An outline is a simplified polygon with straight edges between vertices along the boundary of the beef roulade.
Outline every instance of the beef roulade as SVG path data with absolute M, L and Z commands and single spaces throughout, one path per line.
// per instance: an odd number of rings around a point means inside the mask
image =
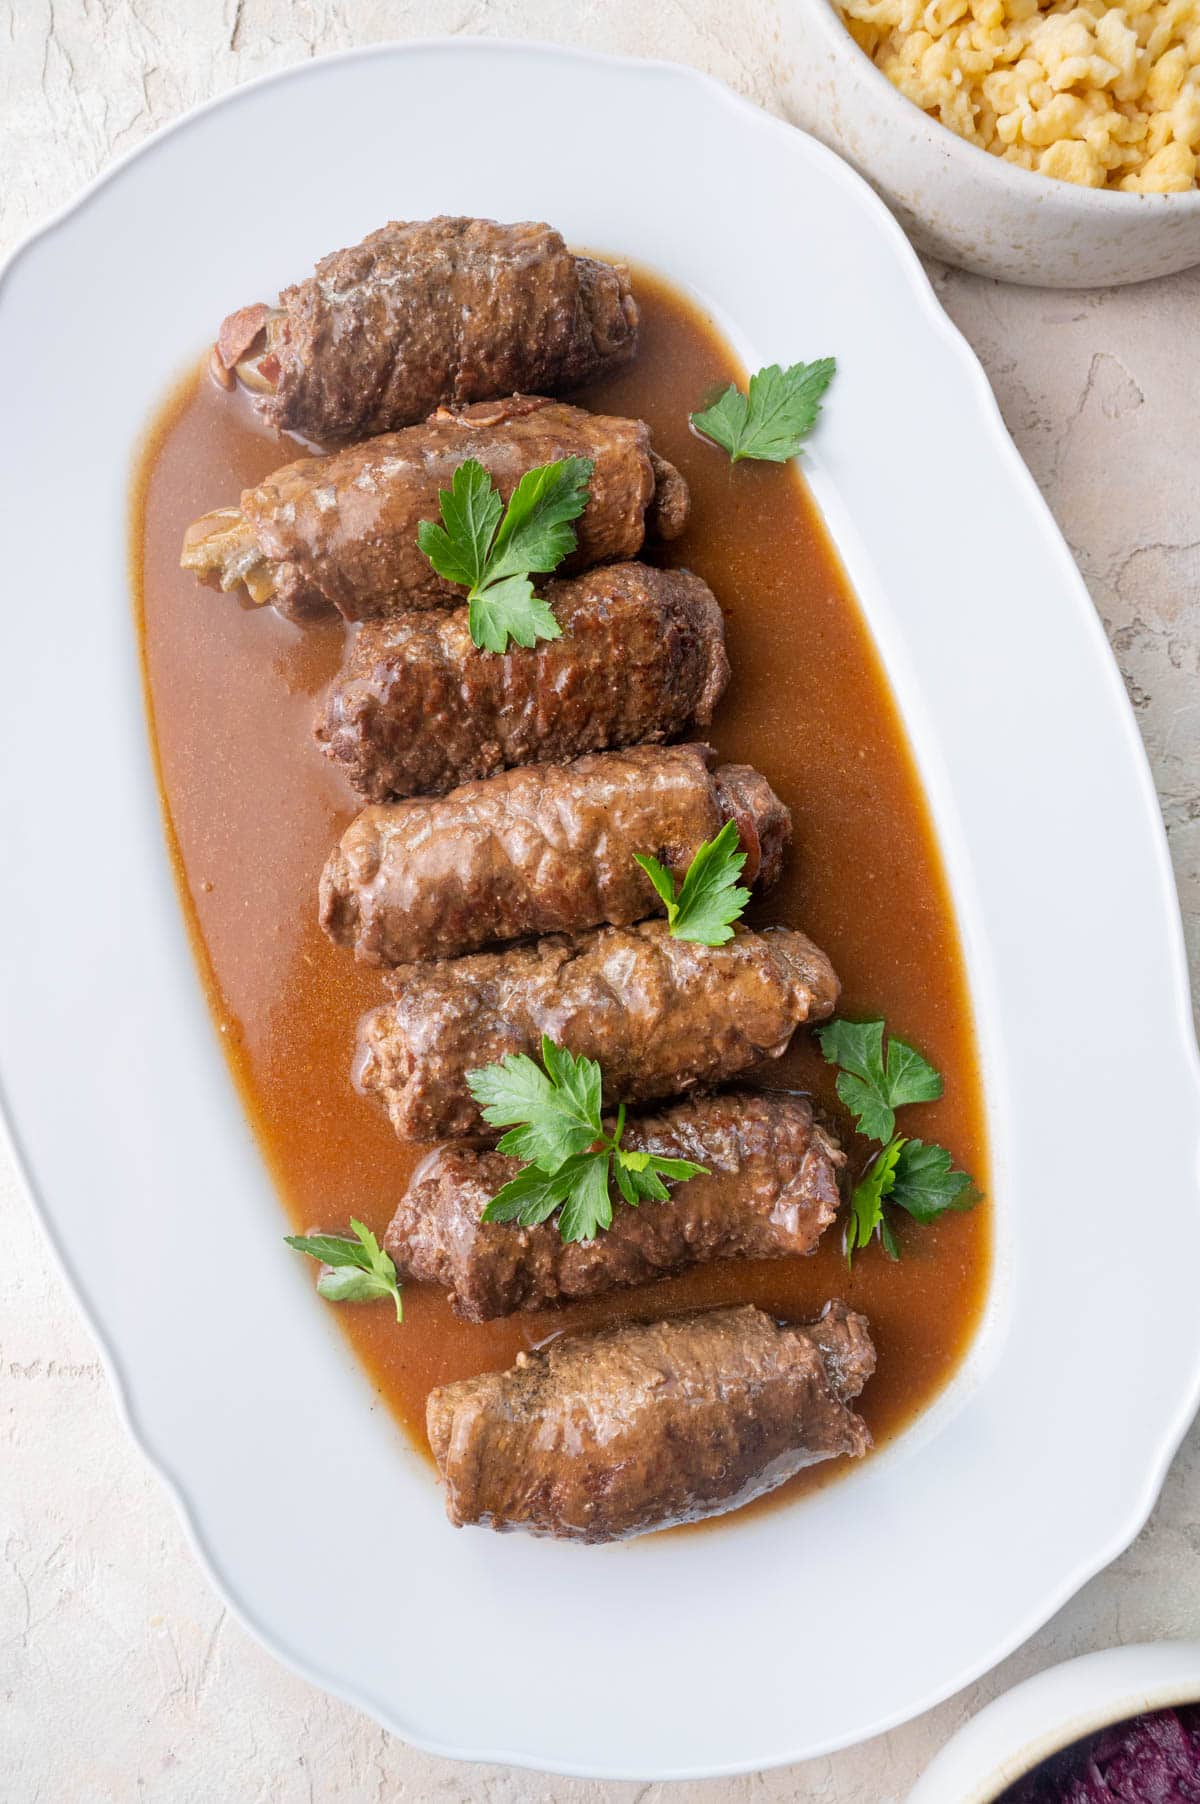
M 754 1306 L 721 1308 L 588 1333 L 563 1335 L 541 1351 L 521 1353 L 509 1371 L 480 1375 L 432 1390 L 425 1419 L 430 1445 L 446 1487 L 447 1514 L 456 1526 L 475 1523 L 595 1544 L 721 1514 L 766 1493 L 808 1465 L 839 1455 L 861 1456 L 871 1444 L 865 1423 L 849 1406 L 873 1372 L 875 1357 L 866 1319 L 833 1301 L 812 1326 L 782 1326 Z
M 537 1056 L 543 1036 L 602 1066 L 605 1106 L 656 1099 L 735 1078 L 768 1059 L 781 1057 L 798 1025 L 828 1019 L 837 1004 L 839 983 L 826 956 L 802 934 L 777 926 L 756 933 L 739 927 L 727 943 L 714 948 L 674 938 L 660 919 L 625 928 L 607 928 L 572 939 L 557 937 L 492 953 L 404 967 L 390 974 L 395 999 L 367 1014 L 361 1023 L 356 1075 L 360 1087 L 383 1102 L 399 1135 L 425 1141 L 481 1133 L 485 1124 L 467 1085 L 467 1072 L 515 1053 Z
M 635 746 L 623 751 L 589 755 L 567 765 L 525 765 L 454 789 L 448 795 L 367 807 L 353 820 L 328 861 L 321 881 L 320 918 L 327 933 L 365 963 L 389 965 L 459 955 L 495 941 L 637 921 L 659 911 L 661 904 L 635 853 L 653 855 L 679 880 L 702 844 L 734 819 L 746 857 L 742 880 L 768 887 L 778 876 L 791 829 L 791 815 L 761 775 L 745 765 L 713 768 L 714 756 L 707 746 Z
M 358 791 L 372 801 L 445 792 L 460 783 L 526 762 L 565 762 L 587 752 L 673 738 L 687 727 L 708 725 L 730 675 L 720 608 L 707 585 L 689 572 L 625 562 L 547 585 L 544 593 L 563 635 L 494 656 L 472 644 L 466 609 L 429 610 L 361 624 L 315 726 L 317 740 Z
M 439 405 L 461 405 L 519 391 L 547 393 L 580 386 L 629 361 L 637 349 L 638 312 L 625 268 L 570 253 L 558 231 L 543 223 L 502 224 L 481 218 L 439 217 L 417 222 L 392 221 L 357 245 L 322 258 L 311 277 L 282 291 L 277 307 L 245 306 L 223 321 L 215 348 L 215 367 L 228 383 L 237 374 L 255 396 L 257 409 L 270 425 L 327 444 L 391 431 L 421 420 Z
M 271 602 L 291 618 L 303 620 L 341 614 L 352 621 L 416 609 L 462 605 L 464 591 L 437 574 L 416 541 L 420 522 L 439 518 L 439 492 L 450 489 L 455 468 L 470 458 L 485 467 L 505 501 L 530 469 L 578 456 L 592 461 L 589 498 L 576 526 L 576 547 L 560 573 L 637 555 L 646 537 L 669 539 L 681 532 L 687 516 L 687 488 L 680 474 L 652 451 L 648 429 L 639 421 L 591 413 L 537 396 L 516 395 L 459 410 L 441 410 L 424 423 L 325 455 L 298 459 L 241 494 L 240 506 L 217 509 L 191 524 L 186 534 L 180 563 L 204 581 L 228 591 L 243 583 L 255 603 Z
M 481 1218 L 488 1201 L 520 1170 L 520 1162 L 492 1150 L 457 1143 L 439 1147 L 415 1172 L 386 1234 L 385 1245 L 401 1276 L 446 1288 L 458 1316 L 473 1321 L 559 1305 L 650 1281 L 714 1259 L 801 1256 L 811 1253 L 836 1214 L 844 1155 L 830 1134 L 816 1122 L 807 1096 L 749 1091 L 697 1097 L 660 1114 L 626 1121 L 621 1146 L 702 1165 L 706 1172 L 673 1185 L 667 1201 L 646 1201 L 636 1208 L 615 1203 L 611 1226 L 591 1241 L 564 1242 L 555 1219 L 530 1228 Z

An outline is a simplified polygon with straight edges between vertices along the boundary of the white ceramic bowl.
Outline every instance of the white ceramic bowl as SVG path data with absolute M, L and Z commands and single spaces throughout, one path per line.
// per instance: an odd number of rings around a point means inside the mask
M 1026 284 L 1065 288 L 1126 284 L 1173 273 L 1200 262 L 1200 189 L 1184 194 L 1144 196 L 1088 189 L 1021 169 L 958 137 L 901 94 L 856 44 L 829 0 L 779 0 L 782 44 L 788 62 L 783 81 L 785 103 L 794 121 L 849 160 L 876 188 L 919 248 L 936 257 L 980 274 Z
M 908 1804 L 994 1804 L 1006 1788 L 1053 1754 L 1103 1728 L 1144 1713 L 1200 1700 L 1200 1642 L 1133 1645 L 1094 1652 L 1038 1674 L 999 1698 L 969 1721 L 940 1752 L 909 1796 Z

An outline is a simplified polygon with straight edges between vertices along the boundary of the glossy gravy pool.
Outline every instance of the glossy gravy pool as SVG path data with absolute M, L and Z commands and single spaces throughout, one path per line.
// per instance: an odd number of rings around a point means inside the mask
M 359 1015 L 385 997 L 382 978 L 330 944 L 316 924 L 316 885 L 326 857 L 359 803 L 311 739 L 311 721 L 342 654 L 344 627 L 295 628 L 270 610 L 201 587 L 177 565 L 185 526 L 298 454 L 296 444 L 263 431 L 242 396 L 223 394 L 201 369 L 171 393 L 148 435 L 134 490 L 132 557 L 147 699 L 171 856 L 220 1040 L 292 1225 L 342 1230 L 352 1214 L 382 1232 L 421 1149 L 400 1144 L 379 1108 L 354 1090 L 349 1073 Z M 637 363 L 577 398 L 598 409 L 646 419 L 658 450 L 682 469 L 693 495 L 690 527 L 665 556 L 702 574 L 724 607 L 733 678 L 709 735 L 724 759 L 757 764 L 793 811 L 796 835 L 784 879 L 747 917 L 803 927 L 830 955 L 843 984 L 842 1014 L 880 1015 L 943 1071 L 944 1100 L 905 1111 L 908 1130 L 942 1142 L 986 1190 L 987 1156 L 974 1035 L 957 929 L 926 804 L 885 676 L 850 588 L 803 482 L 792 468 L 730 461 L 690 432 L 687 418 L 715 386 L 744 375 L 711 324 L 669 286 L 643 274 L 636 280 L 644 325 Z M 859 1405 L 878 1443 L 890 1438 L 947 1384 L 970 1342 L 987 1292 L 991 1239 L 987 1203 L 924 1229 L 901 1220 L 899 1264 L 873 1245 L 848 1273 L 836 1228 L 811 1259 L 721 1264 L 569 1309 L 476 1325 L 458 1322 L 437 1290 L 407 1285 L 402 1327 L 388 1304 L 338 1307 L 336 1315 L 377 1392 L 423 1448 L 424 1401 L 431 1386 L 497 1366 L 557 1331 L 726 1301 L 753 1301 L 782 1317 L 809 1318 L 833 1295 L 869 1315 L 880 1364 Z M 808 1090 L 837 1111 L 830 1073 L 803 1029 L 789 1055 L 762 1080 Z M 767 1502 L 831 1476 L 817 1467 Z M 854 1173 L 868 1148 L 845 1134 Z M 812 357 L 841 347 L 797 346 Z

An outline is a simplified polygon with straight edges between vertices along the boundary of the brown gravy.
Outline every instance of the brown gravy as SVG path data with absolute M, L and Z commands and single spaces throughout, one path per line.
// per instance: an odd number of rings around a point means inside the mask
M 382 1113 L 352 1088 L 349 1071 L 358 1016 L 383 997 L 382 977 L 333 947 L 316 926 L 315 893 L 324 859 L 359 804 L 310 737 L 319 696 L 339 665 L 344 628 L 295 629 L 275 613 L 202 588 L 177 563 L 186 524 L 298 454 L 293 442 L 265 433 L 242 398 L 225 395 L 197 371 L 170 395 L 148 437 L 135 485 L 131 546 L 147 700 L 170 848 L 206 991 L 239 1089 L 293 1226 L 341 1230 L 354 1214 L 382 1233 L 420 1149 L 399 1144 Z M 686 418 L 713 387 L 744 375 L 712 325 L 668 284 L 641 274 L 642 350 L 633 368 L 580 397 L 595 408 L 646 418 L 658 449 L 682 469 L 692 489 L 692 524 L 668 554 L 706 577 L 725 607 L 734 677 L 710 736 L 724 758 L 758 764 L 795 813 L 796 838 L 784 881 L 750 915 L 802 926 L 828 951 L 844 983 L 843 1014 L 881 1014 L 944 1072 L 945 1099 L 905 1113 L 909 1131 L 942 1141 L 986 1189 L 987 1154 L 974 1034 L 957 930 L 929 815 L 890 690 L 852 592 L 804 485 L 792 468 L 729 461 L 690 433 Z M 783 1317 L 808 1318 L 836 1294 L 870 1316 L 880 1365 L 860 1405 L 878 1443 L 894 1435 L 950 1380 L 981 1317 L 991 1261 L 988 1204 L 927 1229 L 899 1223 L 903 1260 L 892 1265 L 875 1245 L 847 1271 L 836 1230 L 810 1260 L 723 1264 L 568 1310 L 472 1326 L 456 1320 L 438 1291 L 409 1285 L 402 1328 L 388 1305 L 339 1307 L 335 1313 L 377 1391 L 423 1448 L 425 1398 L 432 1385 L 511 1363 L 517 1351 L 561 1330 L 726 1301 L 754 1301 Z M 836 1108 L 830 1073 L 806 1034 L 765 1081 L 808 1089 Z M 861 1169 L 866 1146 L 850 1142 L 851 1170 Z

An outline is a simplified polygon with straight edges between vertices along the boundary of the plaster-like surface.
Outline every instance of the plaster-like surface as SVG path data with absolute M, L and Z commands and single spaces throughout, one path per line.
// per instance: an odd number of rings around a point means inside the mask
M 743 1804 L 804 1798 L 839 1804 L 897 1804 L 928 1757 L 976 1705 L 1029 1672 L 1075 1653 L 1126 1639 L 1200 1636 L 1200 1432 L 1186 1442 L 1151 1522 L 1136 1544 L 996 1674 L 927 1717 L 860 1749 L 774 1775 L 677 1787 L 590 1784 L 445 1763 L 417 1754 L 285 1672 L 232 1622 L 195 1566 L 170 1503 L 121 1430 L 92 1342 L 54 1271 L 11 1169 L 0 1161 L 0 1790 L 5 1804 L 316 1804 L 405 1799 L 417 1804 L 600 1804 Z M 1200 271 L 1142 288 L 1078 295 L 1011 289 L 941 270 L 934 277 L 944 304 L 980 353 L 1015 438 L 1073 547 L 1121 663 L 1154 766 L 1184 904 L 1194 971 L 1200 967 L 1200 474 L 1195 424 L 1200 414 Z M 120 152 L 184 109 L 249 77 L 351 43 L 452 32 L 532 36 L 695 63 L 772 107 L 785 55 L 772 0 L 426 0 L 420 4 L 311 0 L 6 0 L 0 17 L 0 254 Z M 1075 1206 L 1086 1234 L 1086 1157 Z M 1153 1214 L 1155 1198 L 1136 1197 L 1130 1208 Z

